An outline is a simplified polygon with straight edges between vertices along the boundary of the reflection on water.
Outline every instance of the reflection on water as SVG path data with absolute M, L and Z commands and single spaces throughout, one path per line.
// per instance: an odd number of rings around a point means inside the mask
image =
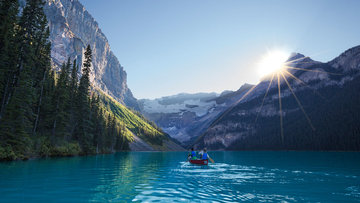
M 88 157 L 62 158 L 21 162 L 0 163 L 0 202 L 111 202 L 121 202 L 125 201 L 144 202 L 237 202 L 241 201 L 258 202 L 330 202 L 355 202 L 360 200 L 360 153 L 351 152 L 347 153 L 335 152 L 209 152 L 217 163 L 206 166 L 193 165 L 185 161 L 187 152 L 124 152 L 111 155 L 103 155 Z

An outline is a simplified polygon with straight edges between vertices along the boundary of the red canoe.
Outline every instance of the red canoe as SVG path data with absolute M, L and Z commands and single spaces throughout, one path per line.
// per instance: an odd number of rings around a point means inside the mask
M 189 160 L 189 162 L 193 164 L 204 165 L 208 165 L 208 160 L 207 159 L 203 160 L 199 160 L 201 159 L 197 160 Z

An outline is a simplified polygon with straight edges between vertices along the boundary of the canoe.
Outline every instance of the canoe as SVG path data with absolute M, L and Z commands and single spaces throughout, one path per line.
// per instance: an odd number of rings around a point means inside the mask
M 207 159 L 203 160 L 201 159 L 197 159 L 199 160 L 189 160 L 189 162 L 193 164 L 204 165 L 208 165 L 208 160 Z

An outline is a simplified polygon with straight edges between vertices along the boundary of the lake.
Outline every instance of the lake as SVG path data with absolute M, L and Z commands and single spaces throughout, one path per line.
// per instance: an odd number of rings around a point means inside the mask
M 216 163 L 208 166 L 200 166 L 192 165 L 186 162 L 187 152 L 122 152 L 114 154 L 83 157 L 39 159 L 27 161 L 5 162 L 0 163 L 0 202 L 145 202 L 237 202 L 241 201 L 262 202 L 360 202 L 360 152 L 291 152 L 255 151 L 242 151 L 240 152 L 208 152 Z

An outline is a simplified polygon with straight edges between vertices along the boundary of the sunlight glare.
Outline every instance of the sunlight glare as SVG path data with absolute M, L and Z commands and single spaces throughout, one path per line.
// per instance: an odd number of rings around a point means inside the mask
M 260 61 L 258 65 L 258 72 L 262 78 L 272 73 L 282 72 L 280 71 L 285 68 L 285 63 L 288 59 L 290 55 L 288 52 L 280 50 L 275 50 L 267 53 Z

